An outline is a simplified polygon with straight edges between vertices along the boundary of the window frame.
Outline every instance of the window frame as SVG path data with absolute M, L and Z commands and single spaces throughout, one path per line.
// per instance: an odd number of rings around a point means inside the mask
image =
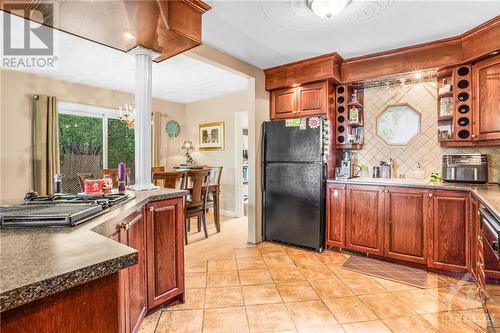
M 120 115 L 119 111 L 115 109 L 90 105 L 85 104 L 61 101 L 58 101 L 58 114 L 62 114 L 95 118 L 101 119 L 102 123 L 102 164 L 104 169 L 108 169 L 108 119 L 119 119 Z

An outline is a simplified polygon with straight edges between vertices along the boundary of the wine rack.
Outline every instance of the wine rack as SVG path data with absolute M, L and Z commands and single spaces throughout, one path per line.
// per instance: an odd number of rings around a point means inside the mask
M 470 140 L 472 137 L 472 111 L 471 104 L 472 106 L 471 83 L 471 65 L 461 65 L 454 68 L 453 79 L 453 96 L 454 110 L 455 110 L 453 118 L 454 132 L 454 139 L 457 141 Z
M 341 85 L 336 87 L 335 106 L 335 118 L 336 134 L 335 139 L 336 145 L 343 145 L 347 143 L 347 137 L 348 133 L 347 122 L 348 118 L 347 113 L 347 104 L 348 100 L 347 91 L 347 86 Z

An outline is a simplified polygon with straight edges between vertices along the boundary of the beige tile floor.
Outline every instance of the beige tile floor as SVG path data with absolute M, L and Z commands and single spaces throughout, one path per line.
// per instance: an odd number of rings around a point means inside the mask
M 221 251 L 221 255 L 203 260 L 186 260 L 191 263 L 186 268 L 186 302 L 168 307 L 146 318 L 140 329 L 141 333 L 169 333 L 214 332 L 218 333 L 261 332 L 399 332 L 454 332 L 485 332 L 486 322 L 479 302 L 475 297 L 471 283 L 428 272 L 428 289 L 422 289 L 345 270 L 341 267 L 348 254 L 331 251 L 319 253 L 268 242 L 256 245 L 242 244 L 238 247 Z M 224 235 L 219 240 L 211 244 L 219 249 L 223 246 Z M 230 227 L 231 221 L 226 221 L 223 225 Z M 187 255 L 195 255 L 190 250 Z

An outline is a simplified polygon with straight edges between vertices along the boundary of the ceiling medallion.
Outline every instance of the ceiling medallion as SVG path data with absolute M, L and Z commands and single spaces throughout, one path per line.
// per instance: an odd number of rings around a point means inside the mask
M 378 15 L 396 0 L 373 0 L 369 1 L 359 0 L 353 0 L 335 15 L 331 17 L 319 16 L 313 12 L 309 6 L 310 1 L 305 0 L 301 1 L 294 0 L 280 1 L 273 1 L 261 0 L 261 7 L 264 14 L 268 19 L 274 23 L 291 30 L 301 32 L 324 31 L 343 27 L 372 19 Z

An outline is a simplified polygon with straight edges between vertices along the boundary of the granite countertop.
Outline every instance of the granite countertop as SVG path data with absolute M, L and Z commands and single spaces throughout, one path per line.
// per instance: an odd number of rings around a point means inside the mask
M 496 218 L 500 220 L 500 184 L 481 184 L 459 183 L 444 182 L 438 183 L 433 183 L 426 179 L 396 179 L 368 178 L 360 177 L 351 179 L 341 180 L 329 179 L 328 183 L 350 184 L 367 185 L 393 186 L 406 187 L 422 188 L 439 190 L 440 189 L 444 190 L 463 191 L 471 192 Z
M 138 260 L 138 252 L 134 249 L 108 238 L 116 229 L 116 224 L 148 202 L 185 196 L 189 193 L 183 190 L 163 189 L 155 189 L 146 191 L 128 192 L 132 197 L 129 201 L 111 211 L 75 227 L 20 229 L 0 229 L 0 312 L 4 311 L 116 272 L 122 269 L 136 264 Z

